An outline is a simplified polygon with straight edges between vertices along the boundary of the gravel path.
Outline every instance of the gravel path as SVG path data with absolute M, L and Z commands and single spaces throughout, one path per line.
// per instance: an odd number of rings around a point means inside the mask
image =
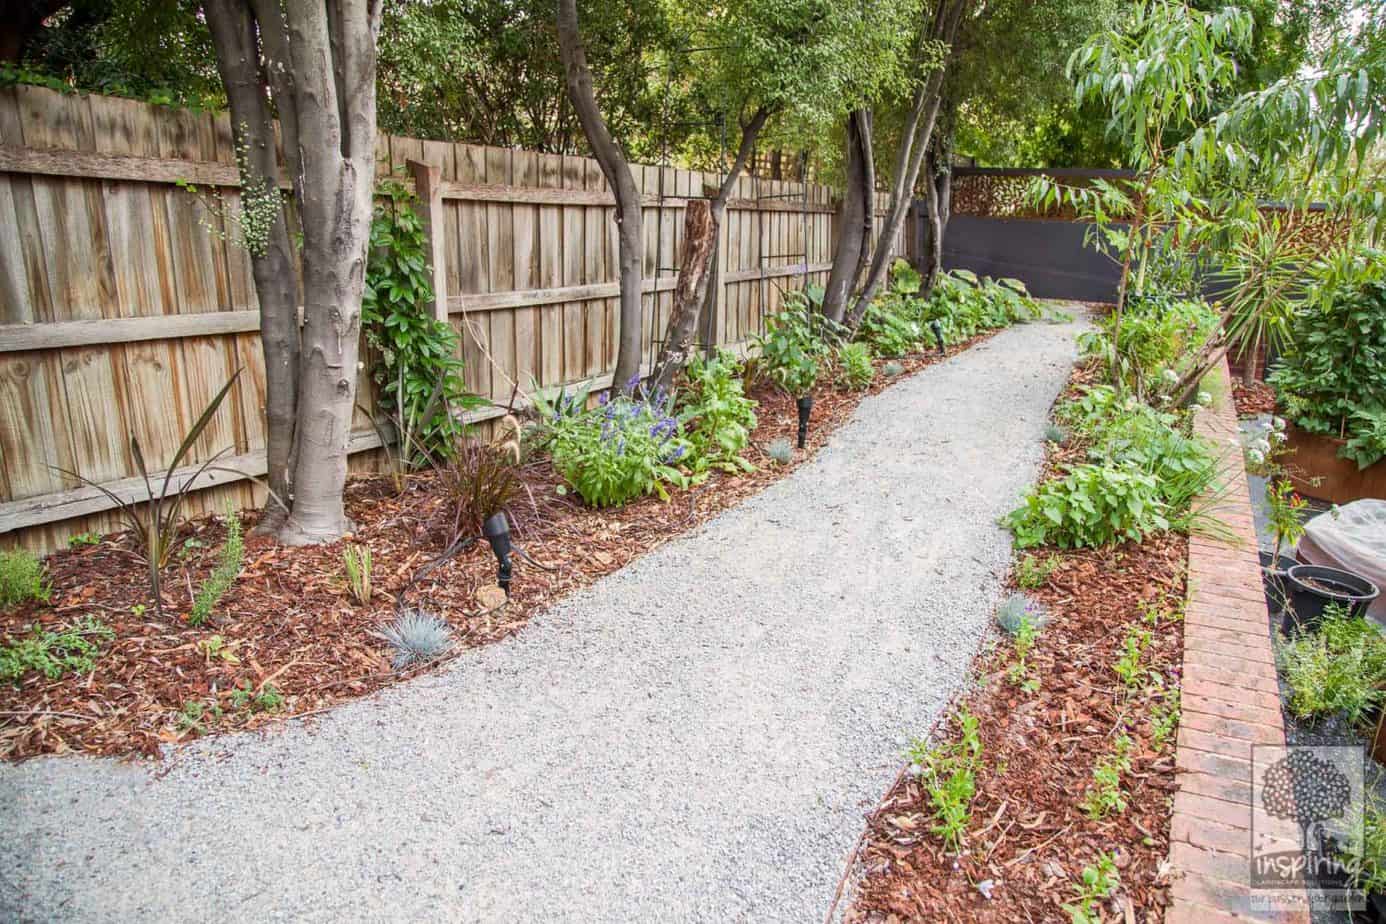
M 994 524 L 1036 473 L 1046 412 L 1070 370 L 1078 324 L 1016 326 L 865 401 L 816 459 L 737 508 L 571 597 L 508 641 L 464 654 L 448 669 L 303 722 L 191 744 L 158 770 L 90 758 L 41 759 L 0 770 L 0 920 L 238 920 L 822 920 L 867 811 L 898 771 L 899 736 L 927 729 L 956 688 L 993 612 L 1009 557 L 1009 538 Z

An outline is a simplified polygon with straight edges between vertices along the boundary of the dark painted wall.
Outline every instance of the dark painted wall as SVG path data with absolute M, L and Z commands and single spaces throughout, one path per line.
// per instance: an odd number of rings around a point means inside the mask
M 944 231 L 944 269 L 967 269 L 979 275 L 1020 278 L 1036 297 L 1108 302 L 1115 301 L 1120 272 L 1119 265 L 1083 244 L 1087 224 L 1058 220 L 985 218 L 968 215 L 953 215 Z

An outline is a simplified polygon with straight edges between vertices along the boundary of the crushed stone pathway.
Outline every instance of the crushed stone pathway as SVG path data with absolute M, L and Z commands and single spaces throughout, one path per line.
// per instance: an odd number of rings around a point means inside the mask
M 45 758 L 0 768 L 0 919 L 44 921 L 354 920 L 821 921 L 868 812 L 899 770 L 900 736 L 927 730 L 960 682 L 987 629 L 1010 558 L 1010 537 L 995 524 L 1037 473 L 1047 412 L 1072 367 L 1078 323 L 1020 325 L 868 398 L 817 457 L 748 501 L 570 597 L 505 642 L 463 653 L 449 668 L 304 721 L 192 743 L 156 767 L 84 758 Z

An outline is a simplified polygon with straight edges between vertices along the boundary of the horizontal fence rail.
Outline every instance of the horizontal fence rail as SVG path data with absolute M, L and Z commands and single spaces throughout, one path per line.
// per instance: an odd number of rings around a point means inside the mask
M 141 495 L 128 442 L 133 434 L 152 465 L 169 458 L 197 414 L 239 367 L 246 371 L 176 477 L 184 477 L 214 453 L 250 477 L 264 474 L 264 380 L 258 309 L 249 263 L 232 221 L 240 183 L 227 115 L 176 110 L 120 99 L 11 86 L 0 92 L 0 287 L 0 544 L 50 550 L 75 533 L 122 528 L 109 499 L 64 472 L 79 472 L 129 501 Z M 380 135 L 377 142 L 377 173 L 412 186 L 429 239 L 436 301 L 431 309 L 459 332 L 468 389 L 503 406 L 518 388 L 579 383 L 608 388 L 617 344 L 618 300 L 614 198 L 593 159 Z M 789 289 L 826 280 L 835 239 L 836 194 L 828 187 L 744 176 L 733 191 L 719 239 L 720 289 L 709 328 L 715 343 L 741 350 Z M 723 179 L 718 173 L 633 165 L 645 216 L 643 360 L 650 363 L 670 313 L 686 204 L 713 195 Z M 262 503 L 262 491 L 249 479 L 220 472 L 192 497 L 192 514 Z M 358 413 L 352 443 L 351 470 L 370 470 L 379 463 L 379 439 L 368 417 Z M 371 407 L 375 383 L 363 372 L 359 400 Z M 489 407 L 471 416 L 482 425 L 504 411 Z M 208 195 L 219 197 L 225 209 L 207 209 Z

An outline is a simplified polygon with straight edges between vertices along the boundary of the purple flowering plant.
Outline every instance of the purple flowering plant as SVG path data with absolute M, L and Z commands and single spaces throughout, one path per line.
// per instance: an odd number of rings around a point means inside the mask
M 587 503 L 596 507 L 616 506 L 651 493 L 667 498 L 666 484 L 686 486 L 690 479 L 679 467 L 689 450 L 679 419 L 673 414 L 673 397 L 660 389 L 650 392 L 642 388 L 638 380 L 629 381 L 618 394 L 601 394 L 595 406 L 589 408 L 586 392 L 569 396 L 562 392 L 554 400 L 535 401 L 546 428 L 546 441 L 555 467 L 567 484 Z

